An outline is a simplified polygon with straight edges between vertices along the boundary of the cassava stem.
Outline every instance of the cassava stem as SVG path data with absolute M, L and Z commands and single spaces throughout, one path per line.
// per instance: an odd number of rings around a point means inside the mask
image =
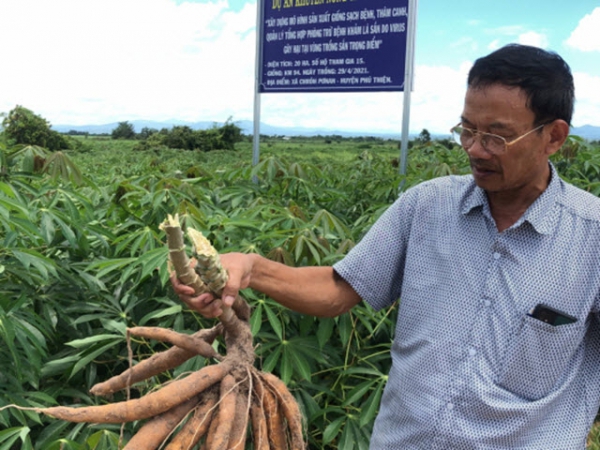
M 169 251 L 169 258 L 177 276 L 185 285 L 190 286 L 194 289 L 196 295 L 211 292 L 198 275 L 190 265 L 190 261 L 185 250 L 185 244 L 182 230 L 180 224 L 178 215 L 168 215 L 167 219 L 160 225 L 160 229 L 166 232 L 167 238 L 167 244 Z
M 202 233 L 188 227 L 187 234 L 194 246 L 194 252 L 197 262 L 195 270 L 210 291 L 219 297 L 228 280 L 228 275 L 225 269 L 222 267 L 218 253 Z M 233 318 L 233 312 L 230 307 L 222 306 L 223 312 L 219 318 L 224 324 L 226 328 L 231 328 L 230 324 L 234 327 Z

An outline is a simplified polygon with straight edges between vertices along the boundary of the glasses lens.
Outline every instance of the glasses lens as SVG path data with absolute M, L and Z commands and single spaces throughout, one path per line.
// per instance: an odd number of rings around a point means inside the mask
M 482 144 L 484 148 L 493 154 L 499 154 L 503 153 L 506 147 L 506 141 L 502 137 L 490 134 L 483 134 L 482 137 Z
M 469 130 L 459 126 L 453 127 L 453 137 L 455 141 L 465 149 L 470 147 L 473 143 L 474 136 L 472 132 Z

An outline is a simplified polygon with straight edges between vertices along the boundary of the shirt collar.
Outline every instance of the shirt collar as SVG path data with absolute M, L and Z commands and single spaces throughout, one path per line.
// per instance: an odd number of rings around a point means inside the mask
M 550 162 L 551 178 L 549 185 L 545 190 L 526 211 L 523 215 L 511 228 L 520 226 L 524 221 L 530 223 L 537 232 L 541 234 L 549 234 L 553 231 L 555 224 L 555 205 L 559 200 L 560 193 L 562 192 L 561 185 L 561 181 L 555 168 Z M 477 186 L 472 178 L 463 197 L 461 212 L 464 216 L 474 209 L 480 207 L 484 209 L 489 210 L 488 200 L 484 190 Z

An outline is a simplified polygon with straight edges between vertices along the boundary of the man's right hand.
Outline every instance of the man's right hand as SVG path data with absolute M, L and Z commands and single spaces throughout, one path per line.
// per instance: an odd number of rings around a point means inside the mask
M 252 255 L 240 253 L 229 253 L 220 256 L 223 267 L 227 270 L 229 277 L 228 281 L 222 293 L 221 298 L 217 298 L 214 294 L 207 293 L 196 296 L 192 288 L 181 283 L 173 272 L 170 278 L 171 283 L 175 292 L 184 303 L 207 318 L 215 318 L 221 315 L 223 311 L 223 305 L 228 307 L 232 306 L 240 289 L 248 288 L 250 282 L 253 263 Z

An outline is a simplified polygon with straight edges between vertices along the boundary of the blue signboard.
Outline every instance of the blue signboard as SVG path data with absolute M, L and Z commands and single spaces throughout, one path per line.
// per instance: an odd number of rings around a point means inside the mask
M 408 0 L 263 0 L 260 42 L 261 46 L 259 92 L 338 92 L 361 91 L 404 91 L 405 64 L 408 18 Z

